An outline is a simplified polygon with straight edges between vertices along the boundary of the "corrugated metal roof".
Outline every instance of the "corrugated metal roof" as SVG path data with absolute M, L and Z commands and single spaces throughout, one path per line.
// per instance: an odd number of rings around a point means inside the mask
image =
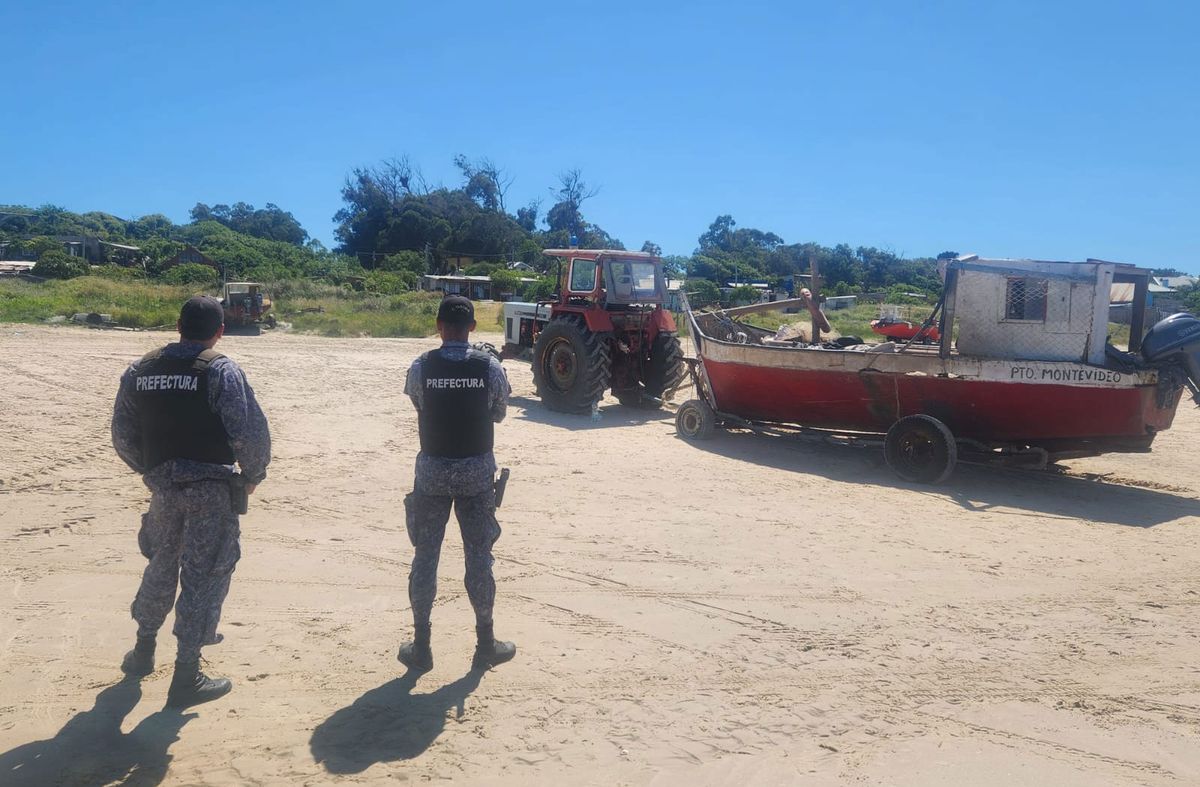
M 550 256 L 573 257 L 583 259 L 596 259 L 601 256 L 613 256 L 629 258 L 639 258 L 649 260 L 660 259 L 654 255 L 646 252 L 605 249 L 545 249 L 542 254 Z

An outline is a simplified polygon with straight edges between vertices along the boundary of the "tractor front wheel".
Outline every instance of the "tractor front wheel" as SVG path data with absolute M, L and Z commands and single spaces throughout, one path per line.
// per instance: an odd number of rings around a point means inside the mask
M 609 385 L 611 373 L 610 350 L 606 335 L 591 332 L 582 319 L 574 315 L 568 315 L 550 321 L 540 332 L 534 346 L 533 376 L 538 395 L 550 410 L 571 413 L 587 413 L 599 402 Z
M 683 356 L 682 348 L 677 334 L 673 332 L 661 332 L 654 339 L 645 368 L 644 392 L 647 396 L 664 401 L 670 400 L 677 389 L 681 387 L 687 377 L 687 369 Z

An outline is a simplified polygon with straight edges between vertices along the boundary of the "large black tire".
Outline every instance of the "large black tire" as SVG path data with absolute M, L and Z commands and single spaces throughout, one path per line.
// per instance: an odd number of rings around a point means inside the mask
M 538 395 L 550 410 L 569 413 L 588 413 L 599 401 L 610 384 L 611 364 L 608 335 L 590 332 L 582 318 L 575 315 L 567 315 L 550 321 L 541 331 L 535 343 L 533 357 L 533 376 Z
M 951 475 L 957 462 L 957 444 L 950 430 L 940 421 L 928 415 L 911 415 L 900 419 L 888 430 L 885 440 L 885 458 L 888 465 L 898 476 L 907 481 L 925 484 L 941 483 Z
M 687 378 L 687 368 L 683 358 L 682 348 L 677 334 L 673 332 L 660 332 L 651 345 L 650 356 L 645 367 L 644 394 L 647 396 L 666 401 L 670 400 Z
M 676 415 L 676 427 L 678 435 L 690 441 L 711 439 L 716 428 L 716 416 L 710 406 L 704 401 L 697 399 L 691 399 L 680 405 Z

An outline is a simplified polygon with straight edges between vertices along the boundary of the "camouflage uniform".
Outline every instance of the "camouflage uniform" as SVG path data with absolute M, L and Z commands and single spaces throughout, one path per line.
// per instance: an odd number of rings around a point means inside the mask
M 415 624 L 428 625 L 436 593 L 437 571 L 442 543 L 452 503 L 459 523 L 465 552 L 465 585 L 479 625 L 491 624 L 495 593 L 492 546 L 502 533 L 495 516 L 494 477 L 497 468 L 493 452 L 457 459 L 429 455 L 419 451 L 416 461 L 414 491 L 405 498 L 407 532 L 415 551 L 409 581 L 409 593 Z M 511 389 L 502 366 L 493 358 L 488 369 L 488 396 L 492 420 L 498 423 L 505 417 L 507 402 Z M 409 368 L 405 389 L 418 411 L 422 406 L 424 381 L 420 357 Z M 446 360 L 464 361 L 471 349 L 466 342 L 445 341 L 442 346 L 441 354 Z
M 143 481 L 152 492 L 149 512 L 143 516 L 137 544 L 149 562 L 130 612 L 139 625 L 138 636 L 153 636 L 174 604 L 177 615 L 173 632 L 178 639 L 178 659 L 194 662 L 202 647 L 222 640 L 216 629 L 231 577 L 240 555 L 238 514 L 232 508 L 229 482 L 235 467 L 174 458 L 149 469 L 141 465 L 141 430 L 133 384 L 140 361 L 132 364 L 122 377 L 113 415 L 112 438 L 117 454 L 136 472 L 143 473 Z M 267 422 L 241 369 L 229 358 L 214 359 L 207 371 L 209 407 L 220 416 L 247 484 L 262 482 L 270 459 L 270 438 Z M 193 358 L 204 348 L 200 343 L 184 341 L 166 346 L 165 357 Z M 177 584 L 182 588 L 176 603 Z

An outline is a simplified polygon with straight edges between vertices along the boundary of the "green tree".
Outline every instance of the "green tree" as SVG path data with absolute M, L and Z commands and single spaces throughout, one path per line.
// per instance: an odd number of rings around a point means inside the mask
M 273 203 L 267 203 L 263 209 L 255 209 L 253 205 L 238 201 L 232 206 L 221 204 L 210 206 L 203 203 L 197 203 L 190 212 L 193 223 L 216 221 L 237 232 L 268 240 L 280 241 L 299 246 L 303 246 L 309 235 L 291 213 L 283 210 Z
M 707 306 L 719 304 L 721 295 L 719 288 L 712 281 L 702 278 L 689 278 L 685 283 L 684 288 L 690 304 L 694 308 L 701 308 Z
M 599 189 L 587 185 L 578 167 L 559 174 L 559 189 L 550 189 L 558 200 L 547 213 L 546 221 L 551 232 L 566 232 L 581 239 L 585 232 L 585 224 L 581 211 L 582 204 L 599 193 Z
M 545 275 L 540 277 L 534 282 L 525 283 L 521 288 L 520 297 L 527 301 L 534 302 L 552 300 L 557 286 L 557 279 L 551 275 Z
M 469 276 L 491 276 L 492 273 L 504 267 L 501 263 L 476 262 L 464 268 L 463 274 Z
M 490 159 L 485 157 L 476 161 L 468 159 L 465 155 L 460 154 L 455 157 L 454 162 L 463 175 L 465 181 L 462 191 L 485 210 L 505 212 L 505 196 L 513 179 L 509 176 Z
M 378 265 L 380 270 L 395 272 L 407 271 L 419 276 L 427 273 L 425 257 L 422 253 L 414 251 L 403 251 L 384 256 Z
M 493 271 L 490 276 L 491 281 L 499 292 L 504 293 L 516 293 L 521 283 L 521 275 L 515 271 L 501 268 Z

